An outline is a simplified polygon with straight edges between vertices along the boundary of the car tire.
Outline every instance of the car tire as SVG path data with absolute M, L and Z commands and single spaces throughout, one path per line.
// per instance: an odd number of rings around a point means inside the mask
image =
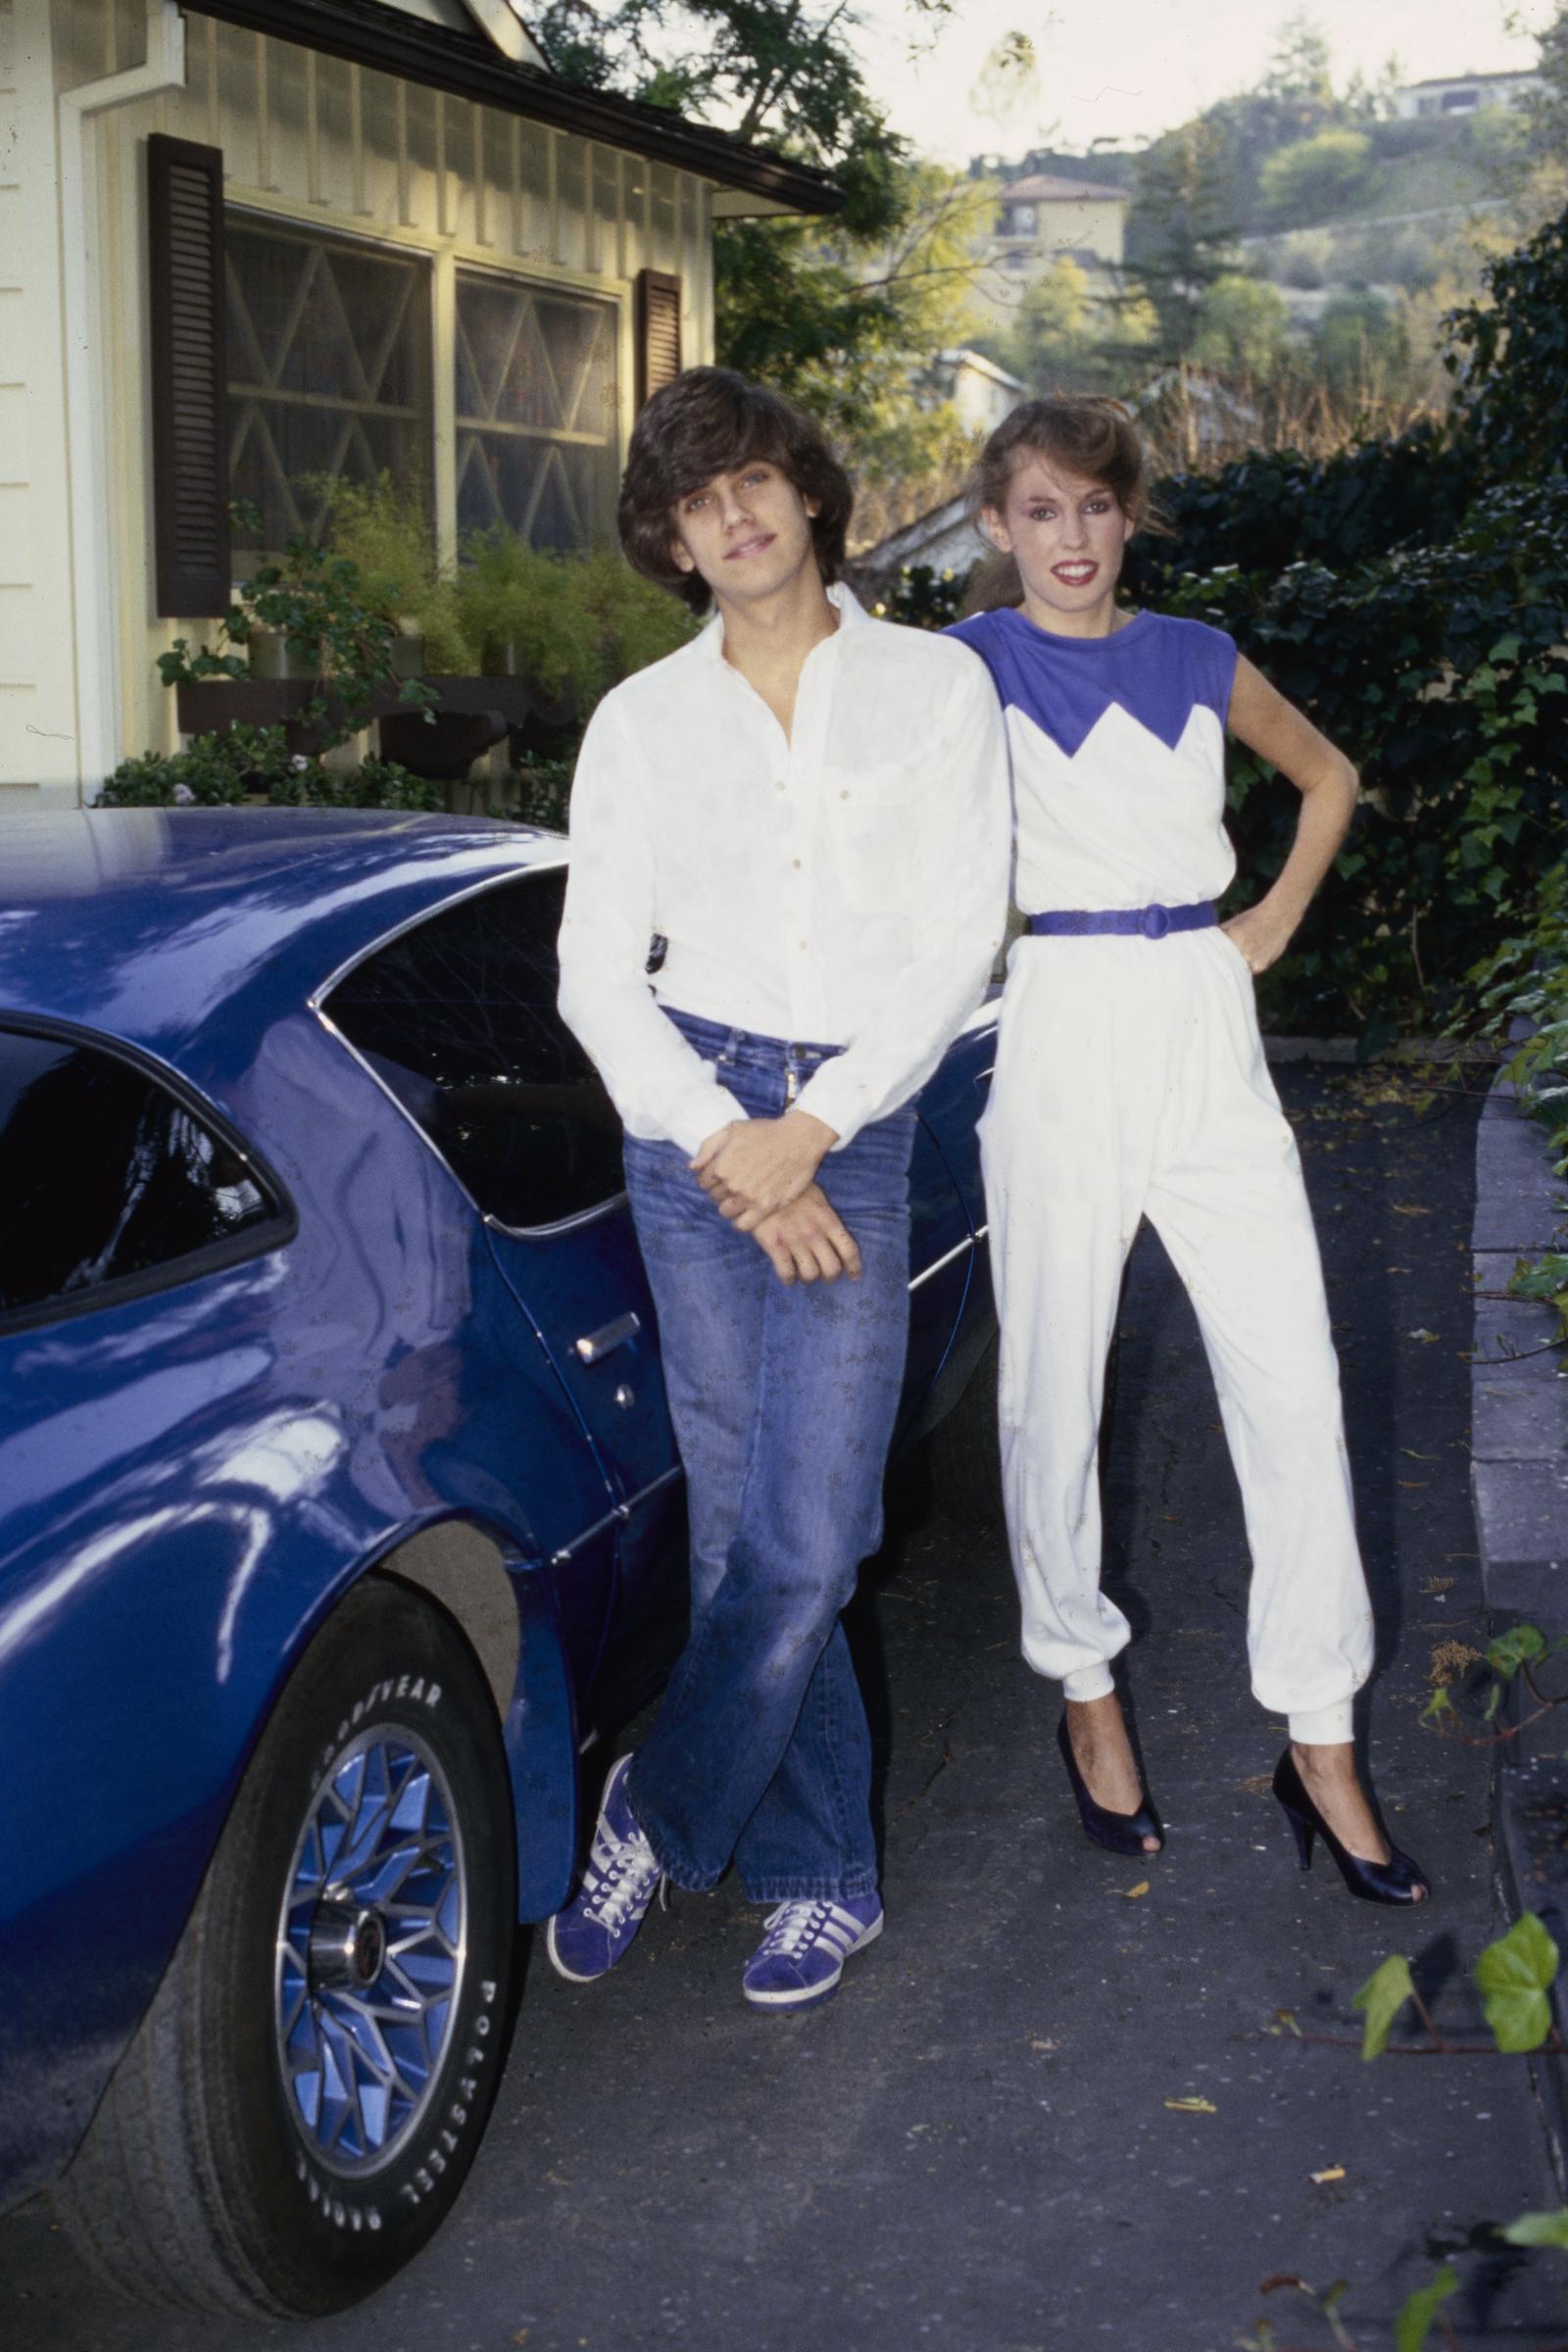
M 250 1764 L 177 1951 L 54 2199 L 69 2232 L 101 2276 L 143 2301 L 297 2320 L 343 2308 L 379 2287 L 427 2242 L 452 2205 L 476 2151 L 500 2075 L 515 1922 L 515 1844 L 509 1780 L 492 1697 L 468 1644 L 443 1612 L 405 1587 L 370 1577 L 353 1590 L 315 1639 L 282 1693 Z

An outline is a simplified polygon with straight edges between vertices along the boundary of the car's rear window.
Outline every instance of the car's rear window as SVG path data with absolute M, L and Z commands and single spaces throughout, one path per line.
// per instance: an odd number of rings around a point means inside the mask
M 563 914 L 564 870 L 535 871 L 466 899 L 417 923 L 345 976 L 322 1008 L 429 1138 L 485 1214 L 514 1229 L 538 1229 L 590 1213 L 620 1195 L 623 1184 L 620 1122 L 587 1055 L 559 1015 L 557 937 Z
M 139 1065 L 95 1042 L 0 1025 L 0 1319 L 96 1303 L 100 1293 L 203 1259 L 226 1245 L 261 1239 L 280 1217 L 280 1203 L 255 1168 L 180 1098 Z

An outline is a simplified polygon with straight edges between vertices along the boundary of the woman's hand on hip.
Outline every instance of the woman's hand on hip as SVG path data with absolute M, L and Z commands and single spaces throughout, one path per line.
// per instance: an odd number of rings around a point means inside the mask
M 1229 918 L 1220 928 L 1240 953 L 1254 975 L 1260 974 L 1272 966 L 1286 951 L 1298 924 L 1283 910 L 1272 906 L 1266 899 Z

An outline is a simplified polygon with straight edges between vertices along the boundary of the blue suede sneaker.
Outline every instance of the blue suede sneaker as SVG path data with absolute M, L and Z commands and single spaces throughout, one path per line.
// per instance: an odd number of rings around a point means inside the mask
M 743 1977 L 743 1994 L 750 2004 L 769 2008 L 803 2006 L 828 1997 L 838 1985 L 846 1959 L 870 1943 L 883 1932 L 884 1914 L 876 1892 L 841 1903 L 830 1900 L 796 1899 L 783 1902 L 767 1919 L 764 1938 L 747 1965 Z
M 549 1921 L 546 1942 L 550 1961 L 561 1976 L 574 1983 L 592 1982 L 612 1970 L 630 1947 L 662 1876 L 651 1845 L 636 1823 L 624 1792 L 625 1779 L 632 1760 L 628 1754 L 613 1765 L 606 1783 L 588 1863 L 574 1901 Z

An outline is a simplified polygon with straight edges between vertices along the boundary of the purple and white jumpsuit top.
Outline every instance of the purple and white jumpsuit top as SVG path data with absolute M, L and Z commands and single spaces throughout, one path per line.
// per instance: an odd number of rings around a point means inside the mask
M 1112 1689 L 1109 1662 L 1131 1638 L 1124 1614 L 1102 1592 L 1098 1451 L 1104 1370 L 1126 1256 L 1143 1216 L 1156 1228 L 1196 1309 L 1242 1494 L 1252 1561 L 1247 1637 L 1253 1692 L 1302 1742 L 1349 1740 L 1352 1696 L 1371 1671 L 1373 1623 L 1355 1534 L 1339 1383 L 1316 1244 L 1296 1147 L 1265 1065 L 1248 963 L 1220 928 L 1159 936 L 1025 937 L 1013 947 L 1002 1013 L 998 1062 L 982 1142 L 1002 1341 L 1001 1413 L 1004 1493 L 1027 1661 L 1084 1701 Z M 1225 829 L 1224 729 L 1237 658 L 1233 641 L 1203 624 L 1142 612 L 1105 639 L 1056 637 L 1008 609 L 961 622 L 955 631 L 986 661 L 1005 710 L 1015 814 L 1015 900 L 1026 912 L 1181 906 L 1220 896 L 1235 875 L 1235 854 Z

